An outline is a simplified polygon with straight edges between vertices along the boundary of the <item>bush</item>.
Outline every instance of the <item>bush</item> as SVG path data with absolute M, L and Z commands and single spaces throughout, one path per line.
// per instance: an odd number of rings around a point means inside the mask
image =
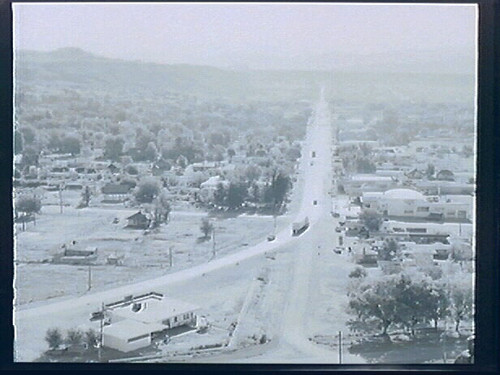
M 366 270 L 364 268 L 360 267 L 356 267 L 353 271 L 350 272 L 349 277 L 350 278 L 363 278 L 367 276 Z

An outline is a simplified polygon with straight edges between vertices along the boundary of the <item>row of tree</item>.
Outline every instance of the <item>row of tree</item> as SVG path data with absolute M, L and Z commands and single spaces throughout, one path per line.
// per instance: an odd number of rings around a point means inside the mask
M 386 335 L 391 328 L 403 329 L 414 336 L 416 325 L 425 325 L 432 324 L 437 329 L 439 322 L 450 319 L 455 323 L 455 331 L 459 332 L 460 322 L 472 318 L 474 309 L 473 298 L 473 284 L 472 275 L 467 273 L 457 273 L 446 279 L 442 278 L 435 280 L 421 272 L 415 270 L 377 277 L 368 277 L 362 268 L 354 270 L 350 275 L 351 280 L 348 293 L 349 301 L 349 311 L 355 316 L 347 323 L 351 329 L 357 331 L 373 331 L 380 329 L 382 334 Z
M 99 337 L 98 333 L 94 329 L 90 329 L 85 332 L 78 329 L 69 329 L 64 337 L 63 334 L 58 328 L 52 328 L 47 330 L 45 338 L 50 350 L 55 350 L 59 349 L 64 344 L 71 348 L 71 347 L 75 348 L 80 346 L 84 346 L 88 349 L 95 348 L 99 343 Z
M 230 182 L 226 188 L 221 182 L 217 186 L 212 203 L 218 206 L 223 206 L 232 209 L 238 208 L 245 202 L 263 203 L 273 206 L 276 210 L 281 208 L 285 200 L 288 192 L 292 185 L 290 177 L 279 171 L 274 171 L 268 183 L 264 187 L 259 187 L 256 182 L 240 181 Z

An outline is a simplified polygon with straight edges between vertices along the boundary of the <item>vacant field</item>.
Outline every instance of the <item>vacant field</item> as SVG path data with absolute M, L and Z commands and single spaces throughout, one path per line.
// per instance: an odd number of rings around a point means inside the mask
M 44 197 L 42 213 L 37 216 L 36 224 L 28 223 L 26 229 L 22 232 L 20 225 L 16 228 L 16 238 L 15 255 L 16 266 L 15 284 L 17 305 L 44 300 L 55 297 L 79 295 L 88 292 L 90 271 L 90 290 L 100 290 L 104 287 L 112 287 L 159 276 L 163 274 L 209 261 L 214 255 L 214 242 L 211 238 L 203 240 L 200 228 L 201 219 L 208 214 L 190 207 L 180 206 L 174 207 L 169 223 L 146 235 L 144 231 L 125 228 L 127 224 L 126 218 L 139 210 L 135 208 L 128 208 L 123 205 L 113 205 L 76 209 L 79 194 L 75 192 L 64 192 L 68 206 L 64 206 L 62 212 L 51 195 Z M 243 215 L 235 218 L 219 219 L 212 219 L 215 229 L 215 256 L 218 257 L 233 252 L 261 241 L 273 230 L 273 218 L 268 216 L 249 216 Z M 98 248 L 98 259 L 89 272 L 89 266 L 52 264 L 52 257 L 64 250 L 60 246 L 76 241 L 76 247 L 81 248 L 94 247 Z M 108 256 L 120 258 L 121 265 L 107 265 Z M 287 224 L 287 217 L 281 217 L 277 219 L 278 228 Z M 172 267 L 170 267 L 170 250 L 172 254 Z

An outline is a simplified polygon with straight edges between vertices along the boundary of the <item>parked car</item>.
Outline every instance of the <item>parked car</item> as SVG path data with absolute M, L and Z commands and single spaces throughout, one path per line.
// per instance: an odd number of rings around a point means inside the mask
M 341 254 L 343 250 L 343 247 L 338 246 L 334 248 L 333 251 L 336 254 Z

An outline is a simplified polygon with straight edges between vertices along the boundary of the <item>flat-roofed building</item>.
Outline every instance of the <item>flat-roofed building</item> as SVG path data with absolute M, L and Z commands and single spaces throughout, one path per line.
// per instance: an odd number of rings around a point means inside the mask
M 197 317 L 195 312 L 199 307 L 189 303 L 165 297 L 161 294 L 155 292 L 135 297 L 129 296 L 120 301 L 109 303 L 105 305 L 105 314 L 107 321 L 111 324 L 103 328 L 103 346 L 126 352 L 149 346 L 153 337 L 158 334 L 168 333 L 170 329 L 182 326 L 190 326 L 195 327 L 197 322 Z
M 436 221 L 447 221 L 470 222 L 472 214 L 472 210 L 473 196 L 442 197 L 434 196 L 427 196 L 413 189 L 392 189 L 384 192 L 367 192 L 362 194 L 361 199 L 364 208 L 372 209 L 387 218 L 402 219 L 422 219 Z
M 126 319 L 112 324 L 103 328 L 103 346 L 121 351 L 122 352 L 128 352 L 149 346 L 151 343 L 151 334 L 156 331 L 160 331 L 165 328 L 158 324 L 148 324 L 138 321 L 130 319 Z

